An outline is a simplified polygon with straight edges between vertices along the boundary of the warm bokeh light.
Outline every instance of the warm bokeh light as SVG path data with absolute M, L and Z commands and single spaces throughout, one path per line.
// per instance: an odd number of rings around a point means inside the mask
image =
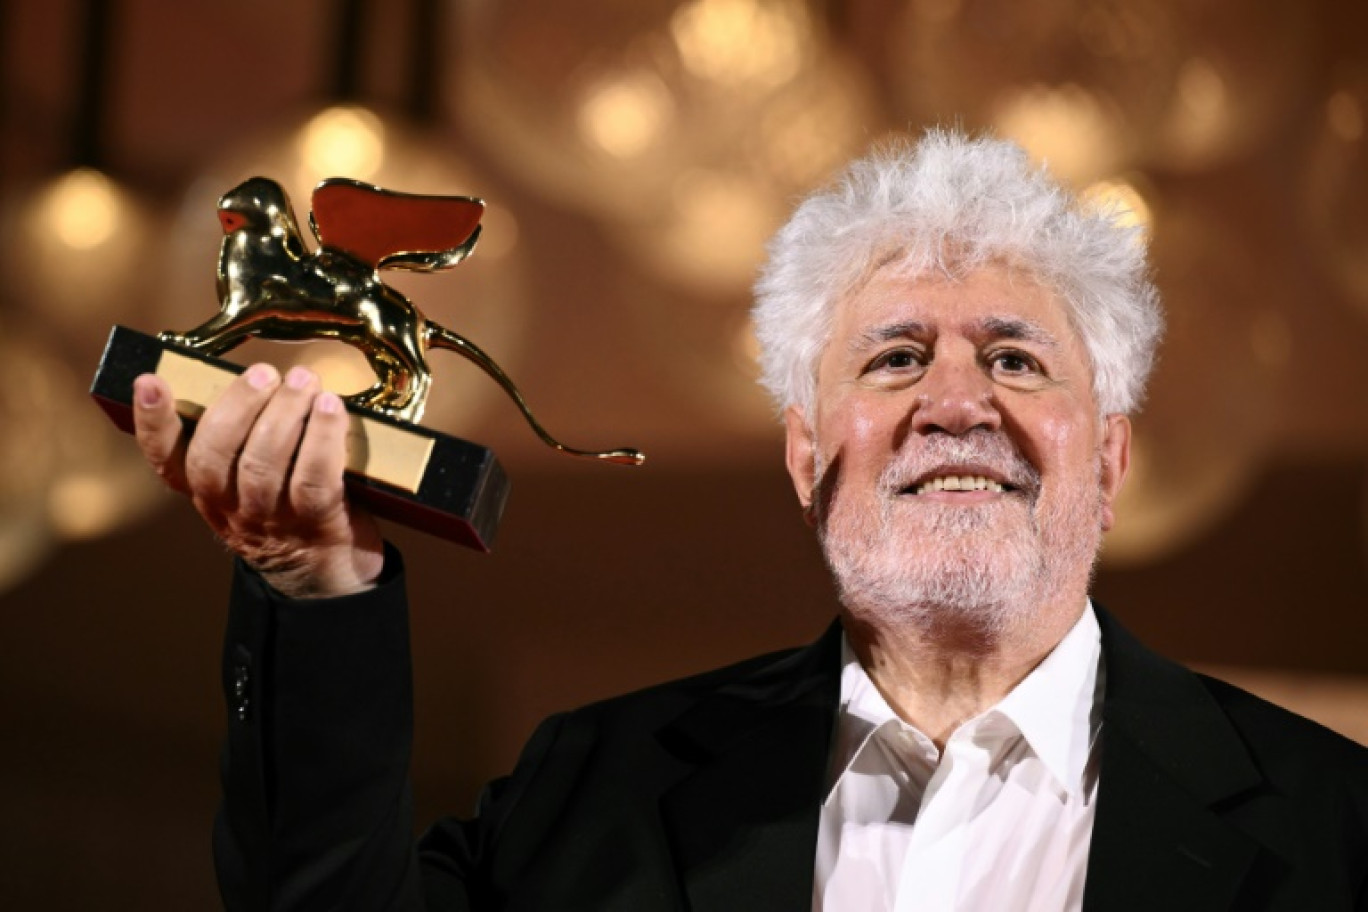
M 57 178 L 44 189 L 36 203 L 34 214 L 37 230 L 50 232 L 58 242 L 78 251 L 87 251 L 109 242 L 117 232 L 125 227 L 130 218 L 128 210 L 130 204 L 123 192 L 104 173 L 88 168 L 79 168 Z
M 793 199 L 825 178 L 884 131 L 867 66 L 845 54 L 801 0 L 700 0 L 631 6 L 631 12 L 602 6 L 554 8 L 534 0 L 509 0 L 496 4 L 470 6 L 458 29 L 460 72 L 453 75 L 453 111 L 476 140 L 532 189 L 602 219 L 609 236 L 654 272 L 715 297 L 749 288 L 767 236 L 777 227 Z M 536 53 L 536 48 L 554 40 L 555 53 Z
M 56 481 L 49 494 L 49 510 L 54 529 L 61 537 L 71 540 L 95 538 L 116 526 L 119 517 L 120 495 L 118 481 L 107 473 L 73 473 Z
M 780 85 L 793 77 L 801 66 L 811 36 L 803 4 L 787 0 L 693 0 L 679 7 L 670 21 L 670 31 L 684 66 L 693 75 L 729 88 L 739 88 L 751 85 L 767 88 Z
M 1123 178 L 1116 178 L 1098 181 L 1088 186 L 1082 193 L 1082 199 L 1108 214 L 1116 223 L 1126 227 L 1140 228 L 1144 233 L 1150 232 L 1153 215 L 1149 204 L 1140 190 L 1133 181 Z
M 14 194 L 15 207 L 4 207 L 3 223 L 11 241 L 0 247 L 7 287 L 16 301 L 45 323 L 61 328 L 67 355 L 77 364 L 95 363 L 112 323 L 136 324 L 147 312 L 147 298 L 152 295 L 159 243 L 160 224 L 152 210 L 119 182 L 95 169 L 81 168 L 61 174 L 25 193 Z
M 993 119 L 998 133 L 1019 143 L 1036 159 L 1047 164 L 1051 171 L 1062 179 L 1082 183 L 1114 170 L 1122 161 L 1122 150 L 1118 147 L 1121 131 L 1115 114 L 1104 101 L 1082 86 L 1071 83 L 1058 86 L 1034 85 L 1005 92 L 995 106 Z
M 386 129 L 383 121 L 373 112 L 363 107 L 344 105 L 327 108 L 310 119 L 300 131 L 297 139 L 302 171 L 318 177 L 345 176 L 364 181 L 373 181 L 385 162 Z
M 1195 117 L 1204 119 L 1220 117 L 1227 100 L 1227 91 L 1225 82 L 1218 70 L 1211 62 L 1201 57 L 1193 57 L 1184 63 L 1178 74 L 1177 90 L 1180 102 Z
M 891 84 L 908 116 L 926 122 L 958 121 L 971 127 L 992 126 L 1022 141 L 1072 180 L 1086 182 L 1121 168 L 1199 171 L 1230 161 L 1297 122 L 1301 95 L 1312 75 L 1308 48 L 1313 36 L 1307 4 L 1252 4 L 1231 0 L 1176 4 L 1165 0 L 1044 0 L 1029 4 L 1006 0 L 914 0 L 905 6 L 886 43 Z
M 694 168 L 680 177 L 675 186 L 671 215 L 661 236 L 652 237 L 648 246 L 653 248 L 656 265 L 668 273 L 691 277 L 699 284 L 711 281 L 717 292 L 744 283 L 751 277 L 763 254 L 764 243 L 782 218 L 777 203 L 745 175 L 734 172 Z M 652 250 L 642 250 L 643 256 L 653 257 Z
M 1117 526 L 1108 534 L 1104 560 L 1113 565 L 1135 565 L 1154 561 L 1176 552 L 1219 526 L 1249 493 L 1276 438 L 1292 348 L 1281 305 L 1297 297 L 1268 272 L 1250 268 L 1247 251 L 1229 239 L 1216 213 L 1163 197 L 1162 218 L 1153 223 L 1152 260 L 1165 306 L 1167 329 L 1145 403 L 1134 419 L 1131 471 L 1117 503 Z M 1212 366 L 1219 352 L 1219 370 Z
M 659 140 L 672 115 L 672 99 L 668 89 L 654 73 L 639 70 L 606 79 L 589 87 L 579 109 L 578 122 L 581 134 L 589 144 L 615 157 L 628 158 L 639 154 Z
M 876 116 L 869 105 L 866 87 L 855 69 L 839 58 L 827 58 L 806 71 L 790 89 L 772 101 L 760 118 L 754 143 L 759 152 L 755 167 L 757 178 L 771 184 L 803 189 L 817 185 L 859 150 L 861 144 L 870 138 L 869 126 Z
M 1302 211 L 1311 240 L 1310 248 L 1346 298 L 1362 314 L 1368 317 L 1368 134 L 1365 130 L 1365 117 L 1368 112 L 1368 68 L 1347 69 L 1344 75 L 1328 93 L 1322 107 L 1323 114 L 1307 147 L 1306 159 L 1302 167 Z
M 1167 123 L 1167 136 L 1173 155 L 1183 158 L 1191 157 L 1200 158 L 1210 149 L 1218 148 L 1234 127 L 1233 120 L 1235 113 L 1230 103 L 1229 91 L 1226 80 L 1212 62 L 1200 56 L 1195 56 L 1184 62 L 1178 72 L 1175 102 L 1171 108 Z

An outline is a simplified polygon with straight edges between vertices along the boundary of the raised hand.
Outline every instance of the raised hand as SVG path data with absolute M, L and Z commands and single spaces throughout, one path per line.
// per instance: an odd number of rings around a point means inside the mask
M 348 594 L 369 588 L 382 571 L 384 546 L 376 520 L 346 497 L 343 482 L 347 413 L 338 395 L 322 390 L 317 375 L 305 368 L 293 367 L 283 379 L 271 365 L 257 363 L 237 378 L 199 420 L 194 436 L 187 435 L 175 410 L 170 388 L 153 374 L 139 376 L 134 385 L 135 434 L 146 460 L 170 488 L 187 495 L 215 534 L 281 594 L 296 598 L 316 598 Z

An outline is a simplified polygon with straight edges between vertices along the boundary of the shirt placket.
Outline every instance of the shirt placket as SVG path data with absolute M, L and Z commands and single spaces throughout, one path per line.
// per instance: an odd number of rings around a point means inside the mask
M 955 908 L 970 839 L 973 812 L 986 780 L 991 757 L 989 750 L 976 742 L 969 732 L 961 730 L 951 737 L 936 770 L 927 785 L 901 868 L 895 908 L 896 912 L 941 912 Z

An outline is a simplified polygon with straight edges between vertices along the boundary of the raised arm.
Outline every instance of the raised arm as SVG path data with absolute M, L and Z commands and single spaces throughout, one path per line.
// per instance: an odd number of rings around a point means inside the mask
M 215 857 L 224 904 L 231 910 L 421 909 L 408 776 L 412 738 L 412 696 L 407 614 L 399 555 L 384 546 L 375 520 L 346 500 L 342 480 L 346 415 L 337 396 L 320 390 L 318 377 L 300 368 L 283 378 L 269 365 L 253 365 L 203 415 L 192 438 L 185 434 L 164 381 L 149 375 L 135 381 L 135 432 L 146 458 L 168 485 L 186 495 L 209 526 L 238 557 L 222 661 L 228 725 L 222 769 L 224 796 L 214 833 Z

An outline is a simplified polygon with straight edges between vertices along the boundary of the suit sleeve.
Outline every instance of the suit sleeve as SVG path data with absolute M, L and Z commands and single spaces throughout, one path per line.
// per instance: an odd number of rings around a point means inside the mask
M 421 910 L 422 892 L 412 837 L 412 803 L 409 773 L 412 736 L 412 682 L 407 610 L 401 558 L 391 547 L 379 587 L 368 592 L 336 599 L 297 602 L 282 597 L 240 563 L 235 572 L 223 658 L 223 684 L 227 700 L 227 735 L 222 761 L 223 802 L 214 827 L 214 852 L 222 897 L 228 910 Z

